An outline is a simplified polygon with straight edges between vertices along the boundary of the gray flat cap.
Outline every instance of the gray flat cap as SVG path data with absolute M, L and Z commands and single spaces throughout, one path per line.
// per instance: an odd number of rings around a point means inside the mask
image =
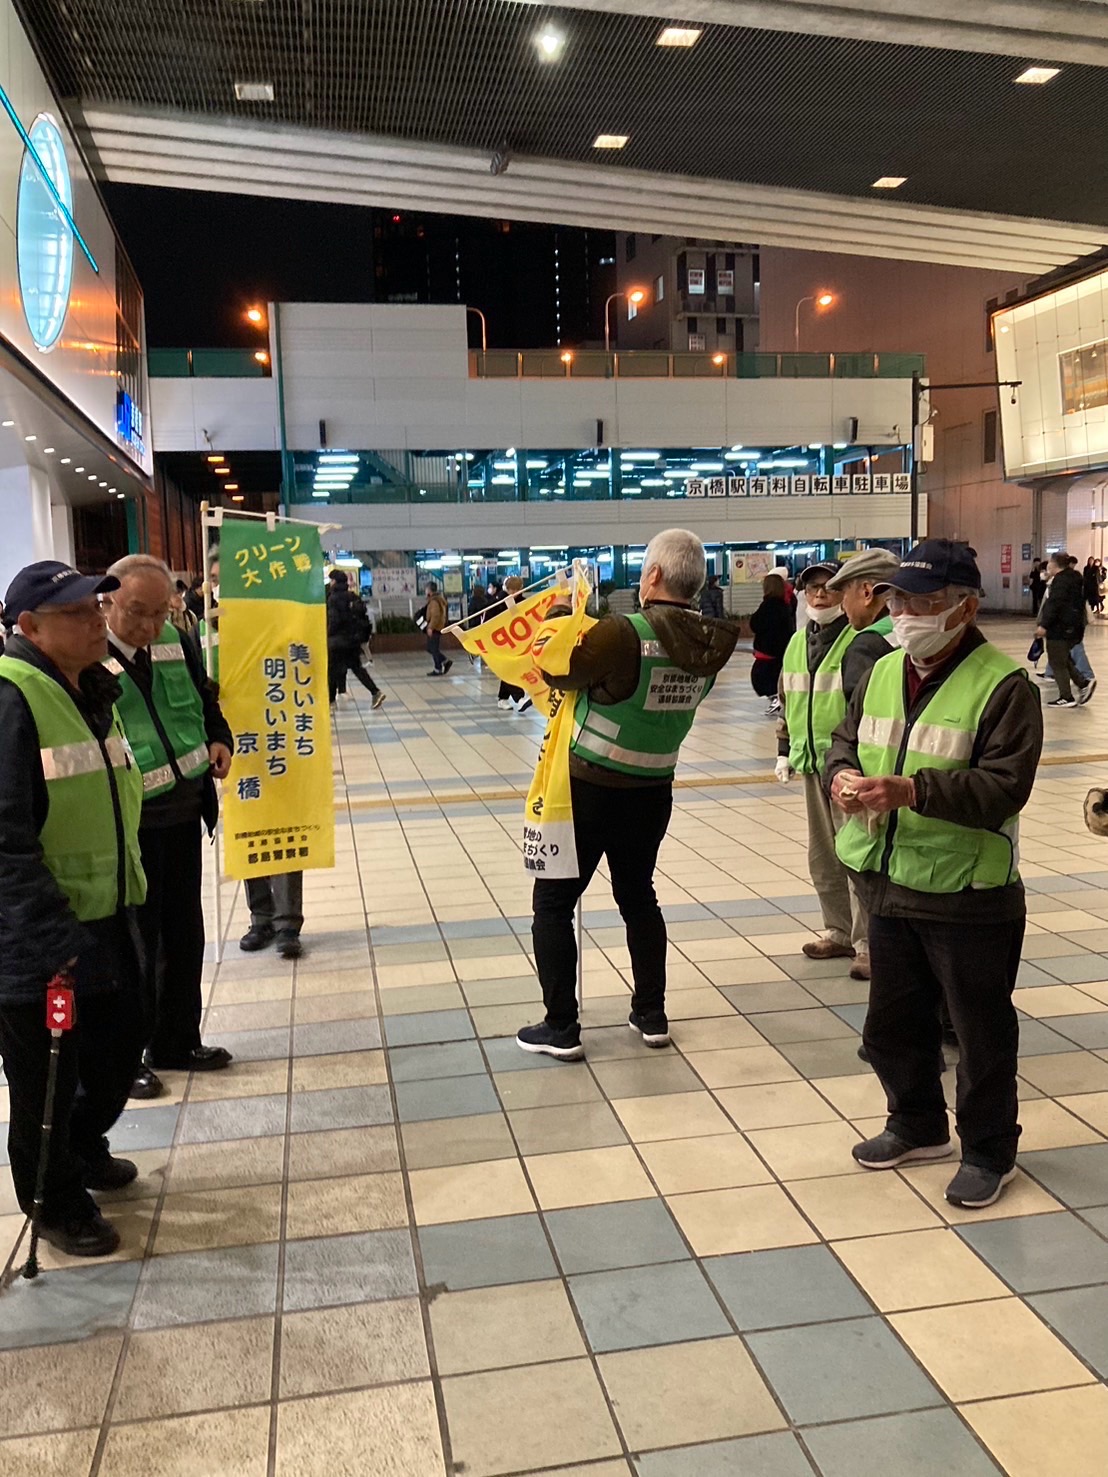
M 876 583 L 888 582 L 900 566 L 900 559 L 890 551 L 880 548 L 872 548 L 863 550 L 845 560 L 837 573 L 828 582 L 828 589 L 840 589 L 849 582 L 860 579 L 869 579 Z

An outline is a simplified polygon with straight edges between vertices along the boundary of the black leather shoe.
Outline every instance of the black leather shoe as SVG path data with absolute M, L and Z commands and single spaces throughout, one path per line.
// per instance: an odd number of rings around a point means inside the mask
M 231 1052 L 224 1048 L 201 1045 L 180 1059 L 159 1061 L 157 1065 L 164 1070 L 172 1070 L 202 1072 L 221 1070 L 229 1066 L 233 1060 Z
M 41 1237 L 56 1249 L 68 1255 L 78 1257 L 97 1257 L 109 1255 L 119 1248 L 121 1237 L 115 1227 L 96 1211 L 90 1215 L 63 1221 L 56 1224 L 43 1224 L 40 1228 Z
M 106 1151 L 104 1156 L 86 1164 L 83 1177 L 85 1186 L 90 1190 L 105 1192 L 123 1189 L 138 1177 L 138 1166 L 130 1160 L 115 1157 Z
M 164 1083 L 150 1068 L 142 1066 L 136 1076 L 128 1097 L 134 1099 L 148 1100 L 159 1097 L 165 1090 Z
M 240 949 L 247 952 L 253 952 L 266 948 L 273 941 L 275 934 L 271 925 L 266 924 L 261 926 L 252 926 L 241 938 L 239 944 Z
M 277 952 L 283 959 L 296 959 L 302 956 L 303 947 L 298 935 L 290 932 L 282 932 L 277 935 Z

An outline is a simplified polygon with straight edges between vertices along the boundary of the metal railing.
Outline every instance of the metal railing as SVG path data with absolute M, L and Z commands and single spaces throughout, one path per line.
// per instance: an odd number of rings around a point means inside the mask
M 246 349 L 149 349 L 147 354 L 149 375 L 153 378 L 245 378 L 270 377 L 271 367 L 268 358 L 262 363 L 255 358 L 256 350 Z
M 739 379 L 786 378 L 909 379 L 926 371 L 923 354 L 867 352 L 837 353 L 755 353 L 631 351 L 549 349 L 469 351 L 471 378 L 540 378 L 545 379 L 622 378 L 683 379 L 692 378 Z

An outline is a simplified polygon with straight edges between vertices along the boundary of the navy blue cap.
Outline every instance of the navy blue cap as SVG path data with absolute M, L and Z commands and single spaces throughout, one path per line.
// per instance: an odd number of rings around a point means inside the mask
M 121 582 L 114 576 L 83 575 L 67 564 L 56 561 L 39 561 L 22 569 L 12 580 L 4 599 L 4 624 L 13 629 L 21 613 L 46 607 L 73 604 L 94 595 L 118 589 Z
M 910 550 L 892 579 L 877 586 L 878 590 L 896 589 L 910 595 L 922 595 L 933 594 L 949 586 L 969 587 L 979 591 L 982 578 L 976 560 L 976 551 L 964 542 L 939 538 L 924 540 Z
M 829 580 L 839 572 L 840 566 L 837 561 L 822 561 L 807 566 L 798 576 L 795 583 L 798 589 L 803 590 L 810 581 L 820 575 L 825 575 Z

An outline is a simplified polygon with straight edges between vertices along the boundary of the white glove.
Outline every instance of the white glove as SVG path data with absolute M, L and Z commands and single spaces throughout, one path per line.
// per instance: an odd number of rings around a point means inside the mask
M 791 767 L 787 756 L 781 756 L 776 760 L 775 769 L 775 775 L 779 783 L 784 784 L 788 783 L 794 772 Z

